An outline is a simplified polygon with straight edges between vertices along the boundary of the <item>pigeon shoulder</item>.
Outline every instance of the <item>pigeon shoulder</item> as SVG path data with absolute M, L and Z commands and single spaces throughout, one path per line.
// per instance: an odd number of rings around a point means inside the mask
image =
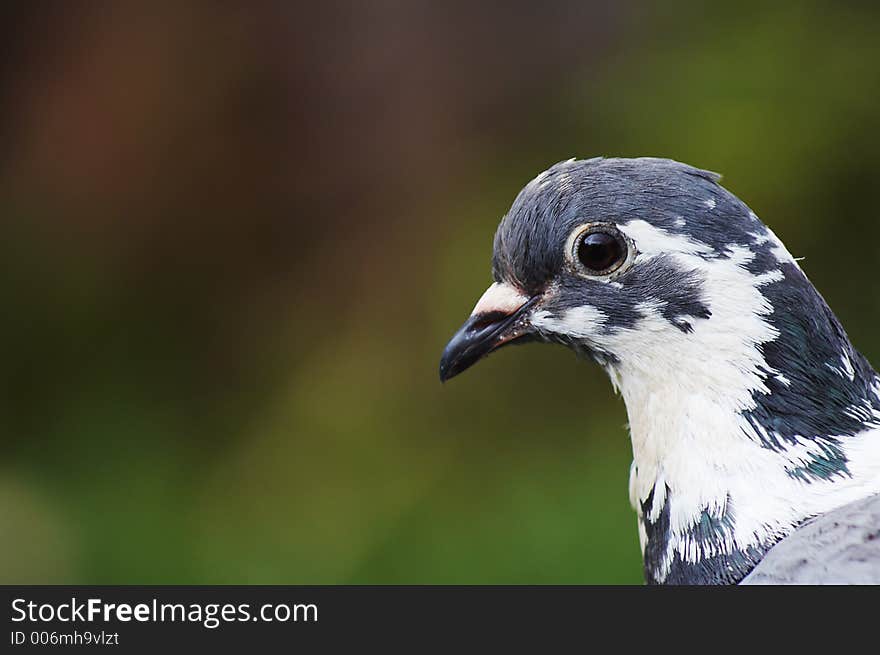
M 875 495 L 849 504 L 820 516 L 806 523 L 793 533 L 770 549 L 762 561 L 740 584 L 880 584 L 880 495 Z

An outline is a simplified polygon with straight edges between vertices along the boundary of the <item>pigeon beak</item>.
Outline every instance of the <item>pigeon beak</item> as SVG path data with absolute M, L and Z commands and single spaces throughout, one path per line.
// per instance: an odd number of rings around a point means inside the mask
M 490 286 L 477 303 L 468 319 L 449 341 L 441 357 L 439 372 L 442 383 L 474 365 L 478 360 L 504 345 L 529 336 L 528 310 L 533 306 L 538 297 L 530 297 L 523 294 L 512 286 L 505 283 L 495 283 Z

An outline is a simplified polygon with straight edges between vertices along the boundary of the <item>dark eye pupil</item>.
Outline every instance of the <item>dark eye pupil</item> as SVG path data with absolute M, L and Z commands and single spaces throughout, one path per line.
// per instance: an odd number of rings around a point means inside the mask
M 619 240 L 612 235 L 602 232 L 595 232 L 585 235 L 580 241 L 577 254 L 580 261 L 587 269 L 596 272 L 603 272 L 615 266 L 624 256 L 623 247 Z

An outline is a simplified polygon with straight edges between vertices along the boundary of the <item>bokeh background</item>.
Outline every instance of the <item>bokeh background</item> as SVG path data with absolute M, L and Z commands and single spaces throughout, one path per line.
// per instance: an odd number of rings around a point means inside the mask
M 0 303 L 0 381 L 0 583 L 641 583 L 636 521 L 626 499 L 630 452 L 624 408 L 599 369 L 556 346 L 504 350 L 445 386 L 436 379 L 440 351 L 487 284 L 493 230 L 522 184 L 549 165 L 568 157 L 662 155 L 714 170 L 785 240 L 868 358 L 880 364 L 877 180 L 880 175 L 880 9 L 865 3 L 572 2 L 172 3 L 6 3 L 0 11 Z

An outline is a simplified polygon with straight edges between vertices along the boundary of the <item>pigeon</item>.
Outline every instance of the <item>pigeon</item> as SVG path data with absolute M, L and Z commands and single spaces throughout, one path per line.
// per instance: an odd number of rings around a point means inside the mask
M 629 478 L 629 497 L 636 514 L 647 584 L 832 583 L 880 583 L 880 377 L 853 346 L 840 323 L 781 240 L 741 200 L 720 185 L 720 175 L 665 158 L 598 158 L 559 162 L 537 176 L 522 189 L 495 231 L 491 284 L 442 353 L 439 378 L 445 382 L 504 345 L 532 341 L 562 344 L 602 366 L 625 403 L 633 455 Z

